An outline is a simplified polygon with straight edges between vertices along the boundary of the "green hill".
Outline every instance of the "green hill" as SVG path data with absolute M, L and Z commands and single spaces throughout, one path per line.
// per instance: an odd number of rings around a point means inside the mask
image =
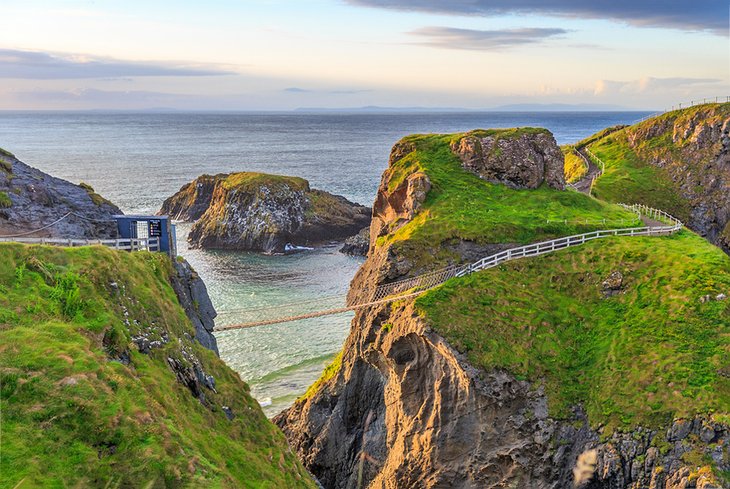
M 458 241 L 469 241 L 481 244 L 492 243 L 505 243 L 522 244 L 606 228 L 610 226 L 639 224 L 636 215 L 621 208 L 572 191 L 560 191 L 544 185 L 535 190 L 516 190 L 500 184 L 491 183 L 462 168 L 461 162 L 451 149 L 450 144 L 463 138 L 465 134 L 419 135 L 405 137 L 398 145 L 409 145 L 413 149 L 387 169 L 388 191 L 392 192 L 410 175 L 420 172 L 428 176 L 432 185 L 425 201 L 414 218 L 395 232 L 379 238 L 378 245 L 395 245 L 399 254 L 414 258 L 417 263 L 428 264 L 447 262 L 451 257 L 446 245 Z M 482 131 L 476 134 L 489 133 L 501 138 L 513 138 L 530 131 L 545 131 L 540 129 L 523 128 L 521 129 Z
M 122 253 L 101 247 L 70 249 L 0 244 L 0 357 L 2 429 L 2 456 L 0 460 L 0 487 L 314 487 L 313 482 L 289 449 L 282 435 L 266 418 L 240 378 L 211 352 L 192 340 L 194 330 L 171 287 L 172 262 L 163 254 Z
M 484 369 L 503 368 L 527 380 L 546 386 L 551 416 L 570 419 L 572 406 L 583 404 L 592 427 L 627 429 L 638 426 L 657 428 L 676 418 L 690 418 L 699 414 L 713 415 L 718 422 L 730 423 L 730 300 L 716 300 L 730 291 L 730 257 L 687 230 L 670 237 L 623 237 L 600 240 L 549 255 L 510 262 L 496 268 L 453 280 L 418 299 L 417 306 L 434 330 L 467 355 L 471 363 Z M 604 282 L 617 272 L 622 276 L 619 289 L 607 288 Z

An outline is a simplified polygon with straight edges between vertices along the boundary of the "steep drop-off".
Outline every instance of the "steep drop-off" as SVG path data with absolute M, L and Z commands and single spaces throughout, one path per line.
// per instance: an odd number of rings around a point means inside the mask
M 707 104 L 686 109 L 673 111 L 606 135 L 599 134 L 586 141 L 587 147 L 606 163 L 606 172 L 597 182 L 593 192 L 599 198 L 615 202 L 628 200 L 661 208 L 683 219 L 689 227 L 730 253 L 730 104 Z
M 653 488 L 719 487 L 729 460 L 730 382 L 728 378 L 730 260 L 717 249 L 688 232 L 673 237 L 609 239 L 539 258 L 522 260 L 450 282 L 414 301 L 408 300 L 357 312 L 341 355 L 312 389 L 276 419 L 302 460 L 327 488 L 373 487 L 540 488 Z M 369 256 L 352 283 L 351 297 L 364 298 L 379 284 L 516 244 L 631 222 L 623 210 L 574 192 L 552 189 L 544 183 L 533 190 L 515 189 L 525 182 L 523 177 L 507 186 L 484 181 L 465 168 L 463 157 L 452 152 L 466 135 L 407 137 L 394 147 L 375 202 Z M 528 131 L 497 131 L 501 137 L 518 137 Z M 530 170 L 545 173 L 538 161 Z
M 370 209 L 350 202 L 343 197 L 310 188 L 307 181 L 300 178 L 246 172 L 212 176 L 204 175 L 182 187 L 180 191 L 165 201 L 160 212 L 181 220 L 196 221 L 187 238 L 193 246 L 204 248 L 234 249 L 270 252 L 283 252 L 287 244 L 309 246 L 353 236 L 370 223 Z
M 100 247 L 66 249 L 0 243 L 0 408 L 2 412 L 1 487 L 316 487 L 289 448 L 280 432 L 269 422 L 241 379 L 216 356 L 209 329 L 214 314 L 201 282 L 186 263 L 173 264 L 166 255 L 155 253 L 124 253 Z
M 31 236 L 36 237 L 89 238 L 117 238 L 116 223 L 110 218 L 116 214 L 123 214 L 119 208 L 94 192 L 93 188 L 85 184 L 77 185 L 44 173 L 25 164 L 6 151 L 0 149 L 0 235 L 13 235 L 48 226 L 68 213 L 73 213 L 62 221 Z

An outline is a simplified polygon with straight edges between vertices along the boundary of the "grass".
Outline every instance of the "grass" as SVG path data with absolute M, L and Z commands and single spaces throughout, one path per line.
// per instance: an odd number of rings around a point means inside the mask
M 451 345 L 468 355 L 469 362 L 484 369 L 502 368 L 546 388 L 551 415 L 568 419 L 572 405 L 583 404 L 592 427 L 606 425 L 608 431 L 639 426 L 659 427 L 676 417 L 691 417 L 699 413 L 710 413 L 724 420 L 730 412 L 730 379 L 719 374 L 730 372 L 730 300 L 702 302 L 700 297 L 730 292 L 730 258 L 688 230 L 670 237 L 610 238 L 537 258 L 521 260 L 452 281 L 418 299 L 415 305 L 434 330 L 445 337 Z M 604 299 L 600 284 L 616 269 L 624 275 L 624 292 Z
M 177 300 L 169 281 L 173 265 L 164 254 L 118 252 L 101 247 L 67 249 L 0 243 L 0 407 L 2 411 L 2 457 L 0 461 L 0 487 L 315 487 L 288 447 L 282 434 L 268 421 L 240 378 L 212 353 L 191 340 L 194 330 Z M 191 395 L 167 365 L 168 356 L 189 365 L 192 354 L 199 359 L 204 371 L 216 378 L 216 392 L 205 389 L 207 407 Z M 147 331 L 157 339 L 164 333 L 170 340 L 147 355 L 138 352 L 130 338 Z M 127 351 L 129 366 L 112 359 Z M 236 417 L 230 422 L 221 408 L 228 405 Z
M 101 206 L 105 204 L 113 206 L 114 204 L 97 193 L 95 191 L 92 186 L 84 182 L 80 182 L 78 185 L 86 191 L 94 204 L 98 206 Z
M 10 208 L 12 205 L 12 201 L 7 193 L 8 192 L 0 191 L 0 208 Z
M 635 215 L 617 206 L 605 203 L 576 192 L 555 190 L 546 186 L 533 190 L 514 190 L 503 185 L 490 183 L 463 169 L 460 161 L 450 148 L 451 143 L 460 139 L 464 134 L 450 135 L 419 135 L 406 137 L 403 141 L 412 145 L 415 149 L 388 169 L 390 179 L 389 190 L 394 191 L 410 174 L 422 172 L 429 176 L 432 187 L 419 213 L 408 223 L 378 240 L 379 245 L 393 244 L 400 254 L 414 260 L 417 265 L 428 265 L 453 261 L 454 257 L 445 245 L 460 240 L 470 241 L 482 244 L 495 243 L 509 243 L 522 244 L 600 229 L 606 225 L 578 223 L 584 221 L 595 222 L 599 220 L 637 222 Z M 503 133 L 502 137 L 520 135 L 518 130 L 493 130 L 488 134 Z M 481 131 L 472 134 L 483 135 Z
M 699 147 L 693 142 L 693 129 L 697 121 L 709 124 L 723 122 L 730 114 L 730 104 L 706 104 L 669 112 L 640 123 L 609 134 L 601 132 L 578 144 L 588 144 L 590 149 L 607 164 L 605 174 L 597 180 L 594 190 L 595 197 L 612 202 L 623 202 L 628 200 L 660 208 L 675 215 L 686 222 L 689 221 L 692 203 L 682 195 L 687 192 L 681 188 L 688 169 L 699 175 L 706 173 L 706 164 L 715 157 L 719 147 L 719 141 Z M 693 190 L 698 195 L 703 195 L 703 190 L 699 188 Z M 661 165 L 651 164 L 660 161 Z
M 316 393 L 323 384 L 335 376 L 339 371 L 341 367 L 343 353 L 341 350 L 335 357 L 330 365 L 325 368 L 322 374 L 307 390 L 300 398 L 300 400 L 308 399 Z
M 588 171 L 588 167 L 583 159 L 574 152 L 573 147 L 566 146 L 562 148 L 565 160 L 564 168 L 565 178 L 568 183 L 575 183 L 584 177 Z
M 597 142 L 590 146 L 591 151 L 605 163 L 605 170 L 603 175 L 597 180 L 593 190 L 595 197 L 611 202 L 624 202 L 629 199 L 633 203 L 639 203 L 666 210 L 682 220 L 687 221 L 691 210 L 688 203 L 681 197 L 680 191 L 667 172 L 659 168 L 646 164 L 626 143 L 626 134 L 622 132 L 608 137 Z
M 253 172 L 240 172 L 227 175 L 222 175 L 223 179 L 223 186 L 228 190 L 236 188 L 256 189 L 263 185 L 278 187 L 281 186 L 287 186 L 295 190 L 309 190 L 309 184 L 304 178 L 276 175 Z

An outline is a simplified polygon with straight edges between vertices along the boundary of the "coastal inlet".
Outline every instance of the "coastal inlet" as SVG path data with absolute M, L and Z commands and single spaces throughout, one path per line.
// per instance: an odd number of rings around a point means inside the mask
M 188 248 L 186 239 L 191 223 L 181 223 L 177 226 L 179 251 L 205 280 L 209 293 L 219 314 L 215 323 L 220 326 L 251 320 L 257 309 L 275 307 L 298 302 L 297 310 L 342 305 L 351 279 L 365 258 L 346 255 L 339 252 L 340 244 L 329 245 L 306 251 L 281 255 L 269 255 L 251 252 L 211 251 Z M 314 382 L 339 351 L 349 331 L 352 313 L 305 320 L 259 328 L 216 333 L 222 359 L 250 385 L 252 395 L 261 403 L 267 416 L 271 417 L 286 408 Z

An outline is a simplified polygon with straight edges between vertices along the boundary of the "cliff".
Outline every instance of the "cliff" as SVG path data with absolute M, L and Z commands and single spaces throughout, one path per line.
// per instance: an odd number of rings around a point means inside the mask
M 209 327 L 214 315 L 202 283 L 186 262 L 173 263 L 166 255 L 155 253 L 125 253 L 98 246 L 68 249 L 0 243 L 0 408 L 2 412 L 3 446 L 0 461 L 0 487 L 267 487 L 317 487 L 288 447 L 279 430 L 268 421 L 244 382 L 211 351 Z
M 192 246 L 204 248 L 250 250 L 269 252 L 283 252 L 286 245 L 309 246 L 342 239 L 356 234 L 370 222 L 370 209 L 351 202 L 342 197 L 311 188 L 306 180 L 300 178 L 246 172 L 212 176 L 204 175 L 182 187 L 180 191 L 164 202 L 160 213 L 169 215 L 176 219 L 195 221 L 187 239 Z
M 94 192 L 93 188 L 85 184 L 75 185 L 67 181 L 46 174 L 25 164 L 6 151 L 0 149 L 0 235 L 11 235 L 48 226 L 67 214 L 72 213 L 65 220 L 30 236 L 37 237 L 87 238 L 117 238 L 116 223 L 110 218 L 116 214 L 122 214 L 121 210 L 113 204 Z
M 672 237 L 607 239 L 537 258 L 521 260 L 452 281 L 418 298 L 357 311 L 341 355 L 307 394 L 275 419 L 304 463 L 327 488 L 365 487 L 550 488 L 653 488 L 722 487 L 721 477 L 728 470 L 730 394 L 727 358 L 730 327 L 730 258 L 688 231 Z M 458 152 L 466 135 L 409 136 L 395 145 L 374 206 L 370 254 L 351 285 L 351 298 L 365 298 L 376 285 L 521 243 L 584 232 L 609 223 L 631 225 L 631 218 L 621 209 L 574 192 L 549 187 L 544 166 L 536 158 L 526 171 L 543 177 L 535 189 L 525 189 L 524 175 L 503 183 L 479 178 Z M 519 137 L 534 130 L 501 132 L 504 137 Z
M 594 192 L 597 197 L 609 201 L 622 201 L 629 200 L 661 208 L 683 219 L 691 229 L 730 253 L 730 104 L 707 104 L 686 109 L 673 111 L 606 135 L 599 134 L 585 142 L 590 150 L 606 163 L 606 173 L 597 181 Z

